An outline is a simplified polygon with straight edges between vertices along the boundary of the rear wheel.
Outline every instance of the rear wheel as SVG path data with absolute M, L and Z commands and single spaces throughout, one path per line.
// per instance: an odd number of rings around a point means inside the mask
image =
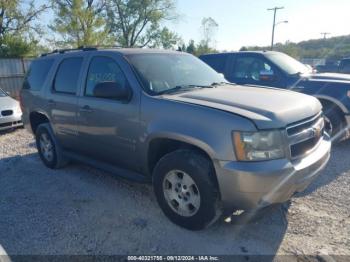
M 45 124 L 41 124 L 37 127 L 35 135 L 36 137 L 36 143 L 39 155 L 41 159 L 47 167 L 54 169 L 63 167 L 67 164 L 67 160 L 64 156 L 62 151 L 52 131 L 50 124 L 46 123 Z
M 154 170 L 153 179 L 154 190 L 159 204 L 165 215 L 173 222 L 178 225 L 191 230 L 199 230 L 204 228 L 215 222 L 220 217 L 221 211 L 219 207 L 219 194 L 213 178 L 215 174 L 211 161 L 197 152 L 189 150 L 178 150 L 168 154 L 159 161 Z

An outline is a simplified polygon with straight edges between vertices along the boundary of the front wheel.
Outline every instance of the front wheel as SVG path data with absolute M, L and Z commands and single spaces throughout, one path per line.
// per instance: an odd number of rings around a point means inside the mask
M 327 106 L 324 108 L 325 122 L 325 130 L 330 136 L 334 142 L 338 142 L 339 141 L 343 138 L 344 134 L 344 123 L 343 116 L 342 112 L 338 109 L 331 106 Z
M 219 207 L 219 193 L 214 179 L 215 173 L 214 169 L 210 160 L 198 153 L 190 150 L 178 150 L 168 154 L 159 161 L 154 170 L 153 179 L 153 184 L 158 203 L 166 216 L 173 222 L 178 225 L 191 230 L 200 230 L 212 224 L 220 217 L 221 211 Z

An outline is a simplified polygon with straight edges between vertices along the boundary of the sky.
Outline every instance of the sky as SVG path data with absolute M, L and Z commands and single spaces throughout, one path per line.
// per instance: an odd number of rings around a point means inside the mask
M 271 42 L 271 36 L 273 17 L 273 12 L 266 9 L 282 5 L 284 9 L 278 11 L 277 14 L 276 22 L 288 20 L 287 24 L 284 23 L 276 26 L 275 35 L 275 42 L 299 42 L 305 40 L 321 38 L 321 32 L 327 32 L 331 33 L 328 37 L 350 34 L 350 0 L 176 0 L 176 7 L 177 17 L 176 21 L 168 22 L 165 25 L 175 32 L 187 43 L 191 39 L 199 42 L 201 38 L 200 25 L 201 27 L 201 20 L 205 17 L 212 17 L 219 25 L 218 30 L 215 36 L 215 47 L 219 50 L 237 50 L 244 46 L 268 46 Z M 46 25 L 52 18 L 52 12 L 47 12 L 41 19 Z M 45 0 L 38 0 L 39 3 L 44 3 L 48 1 Z
M 327 37 L 350 34 L 350 0 L 249 0 L 177 0 L 177 6 L 178 20 L 173 22 L 167 23 L 167 26 L 178 33 L 186 43 L 191 39 L 197 41 L 201 40 L 200 26 L 203 17 L 212 17 L 219 25 L 218 30 L 215 37 L 216 41 L 216 48 L 220 50 L 237 50 L 244 46 L 268 46 L 271 42 L 271 38 L 273 18 L 273 11 L 267 11 L 267 8 L 278 6 L 282 6 L 285 8 L 277 12 L 276 22 L 288 20 L 287 24 L 283 23 L 275 27 L 275 42 L 299 42 L 304 40 L 321 38 L 321 32 L 327 32 L 332 33 Z

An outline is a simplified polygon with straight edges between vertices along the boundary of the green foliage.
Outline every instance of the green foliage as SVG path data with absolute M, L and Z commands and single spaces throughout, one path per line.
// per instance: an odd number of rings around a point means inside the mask
M 20 57 L 37 55 L 37 52 L 40 48 L 38 40 L 42 33 L 42 31 L 40 27 L 34 23 L 41 13 L 47 9 L 47 5 L 36 6 L 33 1 L 9 0 L 0 0 L 0 57 Z
M 188 45 L 186 47 L 185 43 L 182 48 L 182 50 L 192 54 L 196 56 L 199 56 L 204 54 L 213 53 L 218 53 L 219 51 L 215 49 L 210 47 L 203 41 L 196 45 L 194 40 L 190 40 Z
M 106 10 L 105 12 L 106 2 L 103 0 L 53 0 L 52 2 L 55 14 L 55 18 L 53 23 L 50 27 L 50 29 L 59 35 L 62 40 L 55 40 L 57 45 L 61 47 L 70 47 L 89 46 L 106 45 L 112 43 L 109 33 L 110 31 L 106 23 Z
M 171 31 L 166 27 L 164 27 L 160 32 L 160 34 L 158 40 L 155 45 L 157 47 L 161 47 L 165 49 L 173 49 L 176 47 L 177 43 L 181 41 L 181 38 L 175 33 Z
M 298 59 L 303 58 L 317 58 L 315 59 L 323 58 L 328 59 L 335 60 L 350 56 L 350 35 L 346 36 L 333 37 L 326 39 L 315 39 L 301 42 L 297 43 L 287 42 L 284 44 L 279 43 L 274 46 L 274 50 L 277 51 L 283 52 L 293 57 Z M 248 47 L 247 50 L 270 50 L 270 47 L 260 47 L 255 46 L 251 47 Z
M 174 12 L 175 3 L 174 0 L 109 0 L 109 4 L 107 5 L 108 15 L 108 22 L 111 28 L 111 31 L 114 36 L 117 43 L 124 47 L 143 47 L 147 46 L 152 47 L 157 47 L 161 46 L 165 48 L 169 48 L 174 46 L 179 41 L 179 37 L 175 33 L 171 32 L 166 28 L 161 28 L 161 23 L 166 20 L 175 19 Z
M 186 52 L 193 54 L 197 53 L 196 52 L 195 40 L 194 42 L 194 40 L 190 40 L 189 45 L 188 44 L 187 48 L 183 48 L 183 50 L 186 50 Z

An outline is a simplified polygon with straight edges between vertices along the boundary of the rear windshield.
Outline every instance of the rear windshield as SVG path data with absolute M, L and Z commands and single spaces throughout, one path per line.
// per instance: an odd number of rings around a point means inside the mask
M 309 69 L 303 64 L 297 60 L 285 54 L 281 53 L 266 53 L 266 56 L 281 69 L 287 73 L 288 74 L 292 75 L 296 74 L 301 73 L 301 74 L 310 72 L 309 71 Z
M 23 86 L 23 89 L 30 89 L 36 91 L 41 90 L 42 87 L 44 83 L 48 73 L 52 66 L 54 60 L 52 59 L 43 59 L 41 60 L 36 60 L 32 62 L 25 78 Z

